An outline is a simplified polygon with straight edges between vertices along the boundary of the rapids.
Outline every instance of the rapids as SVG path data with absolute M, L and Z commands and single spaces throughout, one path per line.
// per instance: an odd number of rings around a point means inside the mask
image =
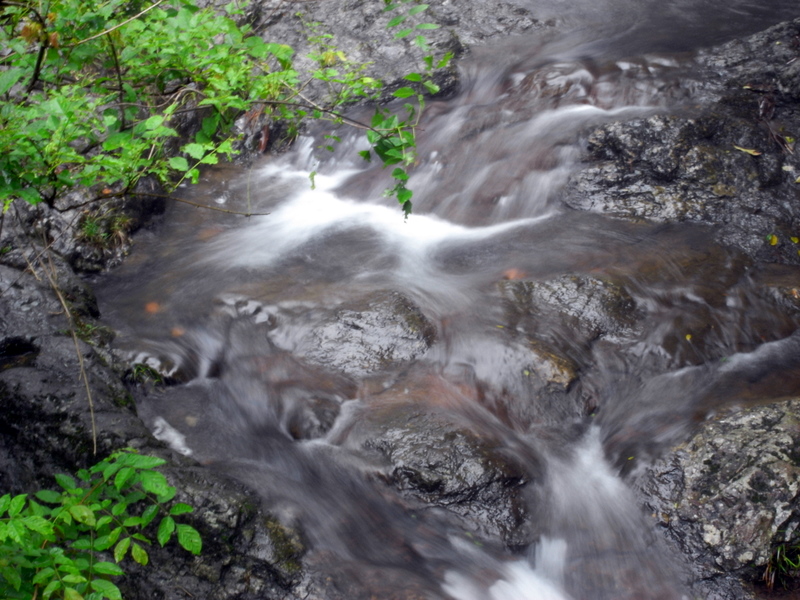
M 171 375 L 171 384 L 141 395 L 137 408 L 147 423 L 177 450 L 243 481 L 261 494 L 270 510 L 303 532 L 312 567 L 331 576 L 350 598 L 401 597 L 509 600 L 679 598 L 686 597 L 686 565 L 668 549 L 641 512 L 629 482 L 650 457 L 683 440 L 709 412 L 754 398 L 779 398 L 789 393 L 798 323 L 773 308 L 735 254 L 715 244 L 706 226 L 633 223 L 563 209 L 558 195 L 580 159 L 584 131 L 603 122 L 681 109 L 696 81 L 692 51 L 798 15 L 796 1 L 615 1 L 554 0 L 537 7 L 542 19 L 555 18 L 556 28 L 476 49 L 461 64 L 461 90 L 455 98 L 430 101 L 419 134 L 419 163 L 412 170 L 414 213 L 405 221 L 398 207 L 382 197 L 388 172 L 357 157 L 363 142 L 349 131 L 333 154 L 319 148 L 323 128 L 301 139 L 290 154 L 207 171 L 200 185 L 177 194 L 231 210 L 268 215 L 241 217 L 173 204 L 160 227 L 141 233 L 126 264 L 97 283 L 103 316 L 119 331 L 117 347 Z M 490 516 L 430 506 L 386 484 L 390 467 L 365 449 L 392 414 L 411 408 L 491 441 L 493 451 L 516 467 L 517 530 L 492 529 Z M 392 340 L 364 340 L 336 351 L 319 347 L 335 316 L 382 294 L 399 294 L 431 328 L 429 332 L 387 360 L 374 359 Z M 572 307 L 571 321 L 544 311 L 532 318 L 526 313 L 552 281 L 569 286 L 570 277 L 611 279 L 631 295 L 599 335 L 580 331 L 592 303 Z M 553 366 L 552 349 L 571 365 L 558 392 L 530 380 L 531 360 Z M 548 350 L 532 356 L 529 341 L 535 338 Z M 703 344 L 685 343 L 702 330 Z M 404 335 L 386 326 L 377 335 Z

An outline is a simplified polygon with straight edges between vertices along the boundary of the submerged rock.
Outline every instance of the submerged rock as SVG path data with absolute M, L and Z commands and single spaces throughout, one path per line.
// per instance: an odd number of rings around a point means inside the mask
M 525 465 L 519 464 L 506 449 L 513 441 L 493 435 L 488 427 L 481 431 L 479 421 L 471 422 L 466 413 L 459 419 L 460 408 L 469 413 L 474 399 L 468 397 L 469 389 L 463 389 L 434 374 L 424 374 L 400 382 L 394 387 L 366 401 L 369 408 L 348 435 L 348 444 L 357 444 L 369 454 L 388 463 L 387 478 L 390 484 L 404 495 L 432 506 L 444 508 L 465 518 L 469 527 L 477 527 L 479 534 L 500 537 L 511 545 L 525 545 L 533 541 L 526 538 L 526 507 L 522 496 L 524 485 L 533 478 L 539 467 L 535 458 Z
M 324 318 L 296 348 L 296 354 L 315 364 L 358 378 L 409 363 L 426 352 L 435 339 L 436 331 L 417 306 L 404 296 L 394 292 L 382 292 L 340 307 Z

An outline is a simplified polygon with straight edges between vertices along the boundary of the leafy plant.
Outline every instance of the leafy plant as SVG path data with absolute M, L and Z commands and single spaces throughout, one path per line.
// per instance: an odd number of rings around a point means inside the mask
M 383 83 L 364 74 L 365 65 L 351 62 L 333 43 L 329 35 L 314 29 L 312 58 L 319 66 L 310 79 L 325 82 L 331 94 L 317 103 L 303 96 L 304 83 L 292 66 L 293 49 L 283 44 L 265 42 L 247 26 L 238 26 L 231 16 L 241 12 L 240 2 L 227 4 L 228 17 L 197 7 L 193 0 L 16 0 L 0 4 L 0 107 L 0 197 L 6 209 L 13 199 L 52 203 L 58 195 L 75 185 L 104 187 L 98 198 L 130 192 L 144 175 L 155 176 L 170 190 L 185 180 L 197 182 L 201 167 L 234 155 L 233 121 L 242 113 L 296 122 L 307 117 L 358 125 L 337 112 L 337 107 L 361 99 L 374 99 Z M 450 53 L 437 62 L 421 32 L 439 27 L 429 22 L 407 26 L 429 7 L 406 0 L 392 4 L 387 0 L 386 11 L 404 10 L 388 22 L 389 29 L 405 25 L 394 37 L 401 39 L 416 33 L 413 43 L 427 52 L 424 71 L 405 77 L 413 86 L 394 91 L 395 98 L 418 100 L 416 106 L 406 102 L 403 120 L 381 108 L 367 128 L 374 154 L 387 166 L 402 164 L 391 172 L 397 183 L 387 192 L 397 197 L 407 214 L 411 208 L 406 169 L 415 161 L 415 133 L 424 104 L 423 94 L 439 91 L 430 74 L 450 62 Z M 191 140 L 180 143 L 181 115 L 194 114 L 199 125 Z
M 75 478 L 63 474 L 54 476 L 60 490 L 41 490 L 32 495 L 22 494 L 13 497 L 8 494 L 0 497 L 0 597 L 11 599 L 62 598 L 66 600 L 121 600 L 121 592 L 111 579 L 125 574 L 119 564 L 127 557 L 142 565 L 148 565 L 150 558 L 146 547 L 153 544 L 152 536 L 162 547 L 175 537 L 181 547 L 194 554 L 201 553 L 202 543 L 199 533 L 190 525 L 176 522 L 175 517 L 193 511 L 192 507 L 183 503 L 172 503 L 176 491 L 156 468 L 166 463 L 163 459 L 138 454 L 132 450 L 123 450 L 87 469 L 78 471 Z

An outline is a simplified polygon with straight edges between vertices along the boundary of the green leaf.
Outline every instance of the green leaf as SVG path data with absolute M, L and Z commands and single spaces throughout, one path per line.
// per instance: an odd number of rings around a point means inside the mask
M 420 4 L 410 9 L 407 14 L 408 16 L 412 16 L 420 13 L 428 9 L 430 5 L 426 4 Z
M 394 179 L 397 179 L 404 182 L 408 180 L 409 178 L 408 174 L 403 169 L 398 167 L 394 169 L 391 175 Z
M 56 579 L 49 583 L 43 591 L 42 596 L 43 600 L 47 600 L 57 591 L 62 588 L 63 585 L 60 580 Z
M 36 573 L 31 582 L 36 585 L 41 585 L 48 581 L 55 575 L 56 571 L 51 567 L 46 567 Z
M 158 513 L 159 507 L 158 505 L 151 505 L 144 510 L 141 517 L 141 526 L 145 527 L 151 523 Z
M 157 535 L 157 540 L 162 547 L 168 542 L 175 530 L 176 526 L 174 519 L 170 516 L 167 516 L 162 519 L 159 525 Z
M 21 78 L 24 74 L 24 70 L 20 68 L 12 68 L 0 73 L 0 95 L 4 94 L 10 90 Z
M 117 564 L 109 562 L 102 561 L 92 564 L 92 571 L 99 574 L 106 575 L 119 576 L 124 575 L 124 572 Z
M 404 204 L 410 200 L 413 196 L 413 192 L 407 188 L 403 188 L 397 191 L 397 199 L 400 204 Z
M 414 82 L 420 82 L 422 79 L 422 74 L 418 73 L 410 73 L 403 78 L 405 79 Z
M 176 170 L 181 171 L 186 171 L 189 169 L 189 165 L 187 159 L 183 157 L 179 156 L 175 156 L 170 158 L 169 163 L 170 167 Z
M 416 92 L 412 88 L 408 87 L 403 87 L 393 92 L 392 96 L 399 98 L 405 98 L 416 95 Z
M 414 29 L 412 28 L 407 28 L 402 30 L 401 30 L 397 33 L 394 36 L 395 39 L 402 39 L 413 33 Z
M 16 569 L 5 567 L 0 567 L 0 573 L 2 573 L 3 577 L 15 590 L 19 591 L 22 583 L 22 580 L 18 570 Z
M 196 143 L 189 143 L 184 146 L 181 150 L 189 155 L 193 158 L 198 160 L 202 158 L 205 154 L 205 149 L 203 145 Z
M 147 565 L 149 561 L 149 556 L 145 549 L 140 545 L 136 543 L 133 543 L 131 552 L 133 560 L 143 566 Z
M 131 516 L 126 518 L 123 522 L 123 527 L 129 528 L 134 527 L 138 527 L 142 525 L 142 518 L 138 516 Z
M 84 600 L 82 595 L 78 591 L 73 588 L 65 587 L 64 590 L 64 600 Z M 73 583 L 71 582 L 67 581 L 67 583 Z M 78 583 L 80 582 L 73 582 Z M 66 580 L 66 578 L 63 579 Z
M 183 524 L 177 524 L 178 543 L 185 549 L 193 554 L 198 555 L 202 549 L 202 540 L 198 531 L 189 525 Z
M 121 490 L 129 483 L 136 473 L 134 469 L 126 466 L 120 469 L 116 474 L 114 480 L 114 484 L 115 488 L 119 491 Z
M 130 537 L 125 537 L 117 543 L 114 549 L 114 558 L 117 563 L 121 562 L 127 553 L 131 543 Z
M 4 494 L 0 499 L 0 515 L 3 515 L 8 508 L 11 498 L 10 494 Z
M 416 25 L 416 29 L 425 30 L 433 30 L 441 28 L 439 27 L 441 26 L 435 24 L 429 23 L 423 23 Z
M 63 488 L 68 491 L 72 491 L 76 489 L 76 484 L 73 478 L 67 475 L 63 474 L 56 474 L 54 477 L 57 483 Z
M 51 490 L 40 490 L 35 493 L 35 497 L 40 500 L 47 503 L 54 504 L 60 504 L 63 497 L 62 494 Z M 0 510 L 0 514 L 2 514 L 3 510 Z
M 371 162 L 371 154 L 369 150 L 363 150 L 365 151 L 361 151 L 358 153 L 366 162 Z M 375 132 L 371 132 L 369 133 L 373 133 Z
M 27 496 L 26 494 L 21 494 L 14 497 L 11 501 L 8 508 L 8 513 L 9 517 L 14 517 L 18 515 L 22 510 L 26 502 Z
M 436 84 L 431 81 L 426 81 L 422 83 L 424 84 L 423 85 L 430 94 L 436 94 L 440 91 L 440 87 Z
M 53 535 L 53 526 L 51 522 L 39 516 L 28 516 L 23 519 L 23 522 L 27 528 L 40 534 L 47 537 Z
M 169 511 L 169 514 L 174 516 L 182 514 L 190 513 L 194 511 L 193 507 L 187 504 L 183 503 L 177 503 L 171 507 Z
M 96 523 L 95 514 L 88 506 L 79 504 L 69 507 L 69 512 L 76 521 L 87 525 L 91 527 L 94 527 Z
M 93 590 L 102 594 L 104 598 L 111 600 L 122 600 L 121 592 L 116 585 L 109 581 L 101 579 L 94 579 L 90 585 Z
M 144 126 L 146 130 L 151 131 L 156 129 L 162 125 L 165 119 L 163 115 L 153 115 L 144 121 Z
M 395 27 L 405 21 L 407 17 L 403 15 L 394 18 L 390 20 L 387 24 L 386 28 L 391 28 Z

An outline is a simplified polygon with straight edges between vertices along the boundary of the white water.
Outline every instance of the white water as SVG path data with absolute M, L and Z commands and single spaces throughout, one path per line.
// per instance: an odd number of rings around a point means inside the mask
M 764 331 L 740 327 L 748 311 L 769 306 L 755 294 L 685 271 L 683 263 L 709 255 L 722 269 L 726 258 L 712 253 L 704 231 L 633 225 L 565 211 L 557 202 L 564 183 L 579 164 L 583 131 L 605 121 L 648 115 L 680 102 L 691 87 L 691 61 L 684 56 L 631 53 L 654 27 L 634 20 L 629 29 L 610 23 L 553 40 L 512 40 L 495 48 L 479 50 L 464 65 L 464 92 L 453 100 L 432 102 L 420 138 L 420 162 L 412 171 L 415 211 L 408 220 L 382 192 L 389 184 L 387 171 L 352 160 L 359 143 L 348 137 L 334 156 L 318 151 L 309 137 L 286 157 L 273 159 L 227 182 L 210 181 L 202 194 L 235 210 L 271 213 L 241 220 L 212 218 L 193 210 L 175 208 L 168 226 L 110 286 L 103 310 L 123 332 L 121 343 L 169 373 L 191 380 L 141 398 L 138 410 L 159 437 L 177 450 L 243 481 L 261 494 L 270 510 L 302 528 L 316 568 L 349 585 L 354 599 L 389 596 L 399 585 L 420 597 L 462 600 L 676 600 L 684 597 L 685 567 L 671 555 L 631 492 L 624 474 L 645 467 L 652 456 L 689 435 L 696 413 L 722 402 L 698 381 L 717 382 L 734 398 L 739 370 L 773 360 L 786 346 L 771 347 L 749 354 L 740 351 L 763 341 Z M 512 457 L 525 480 L 520 486 L 523 526 L 507 539 L 440 505 L 433 507 L 386 484 L 395 466 L 376 460 L 361 443 L 398 407 L 463 427 L 503 458 Z M 301 353 L 331 313 L 379 290 L 410 297 L 436 331 L 432 347 L 412 361 L 354 380 L 305 363 Z M 514 279 L 538 283 L 571 276 L 611 277 L 629 287 L 647 318 L 645 330 L 587 341 L 559 321 L 537 314 L 515 318 Z M 576 381 L 557 393 L 536 380 L 536 367 L 551 364 L 531 351 L 531 341 L 548 344 L 577 365 Z M 704 354 L 681 356 L 671 338 L 687 339 L 676 313 L 713 311 L 714 330 Z M 310 408 L 320 401 L 339 411 L 327 430 L 299 440 L 292 437 L 295 421 L 318 418 Z M 747 299 L 714 307 L 696 290 L 707 285 L 718 297 Z M 588 23 L 601 10 L 589 3 L 565 21 Z M 775 339 L 786 325 L 777 317 L 765 327 Z M 597 32 L 615 30 L 613 44 Z M 660 10 L 670 15 L 678 6 L 667 2 Z M 468 456 L 460 473 L 471 476 Z M 307 174 L 318 170 L 313 190 Z M 716 360 L 734 356 L 720 369 Z

